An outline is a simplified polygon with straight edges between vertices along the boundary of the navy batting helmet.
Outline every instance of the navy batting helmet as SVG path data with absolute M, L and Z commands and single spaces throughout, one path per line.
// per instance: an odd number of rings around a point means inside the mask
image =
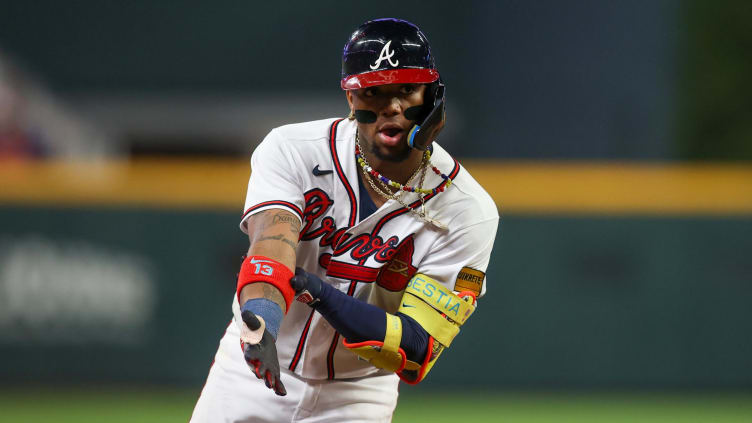
M 342 74 L 341 87 L 346 90 L 364 88 L 369 86 L 402 83 L 432 83 L 440 78 L 426 37 L 417 26 L 407 21 L 396 19 L 379 19 L 365 22 L 353 33 L 344 48 L 342 63 Z
M 406 109 L 405 116 L 416 123 L 409 133 L 408 142 L 411 147 L 424 150 L 443 127 L 445 119 L 445 88 L 441 80 L 426 36 L 417 26 L 404 20 L 389 18 L 368 21 L 357 28 L 345 45 L 343 53 L 341 86 L 345 91 L 389 84 L 428 84 L 424 106 Z M 365 113 L 360 116 L 370 117 L 366 120 L 358 120 L 367 123 L 371 119 L 375 122 L 376 115 Z

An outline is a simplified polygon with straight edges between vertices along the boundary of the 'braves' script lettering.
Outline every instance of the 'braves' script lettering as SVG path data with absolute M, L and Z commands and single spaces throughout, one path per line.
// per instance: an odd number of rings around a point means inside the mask
M 323 190 L 316 188 L 305 193 L 304 224 L 300 234 L 300 241 L 310 241 L 318 239 L 321 247 L 332 247 L 332 256 L 336 257 L 348 253 L 356 261 L 364 261 L 371 257 L 378 262 L 383 263 L 389 262 L 395 255 L 401 244 L 398 236 L 391 236 L 385 240 L 381 236 L 368 233 L 354 235 L 350 233 L 346 233 L 349 227 L 337 228 L 334 219 L 329 216 L 324 216 L 329 208 L 333 205 L 333 202 Z M 314 227 L 314 222 L 321 217 L 318 227 Z

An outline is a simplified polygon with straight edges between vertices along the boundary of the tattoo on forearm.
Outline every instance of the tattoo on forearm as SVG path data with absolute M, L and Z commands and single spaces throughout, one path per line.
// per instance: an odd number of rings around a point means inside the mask
M 286 304 L 284 298 L 279 289 L 268 284 L 262 284 L 262 290 L 264 298 L 268 299 L 277 303 L 284 311 Z
M 280 292 L 277 288 L 272 286 L 268 284 L 262 284 L 262 288 L 264 297 L 271 300 L 274 300 L 282 298 L 282 296 Z
M 275 212 L 261 212 L 258 217 L 252 220 L 252 226 L 249 227 L 249 231 L 256 233 L 261 233 L 275 225 L 280 224 L 288 224 L 291 231 L 297 235 L 301 229 L 301 223 L 296 217 L 287 212 L 281 211 Z
M 278 213 L 273 216 L 272 224 L 284 223 L 288 223 L 291 229 L 296 233 L 300 232 L 301 225 L 299 221 L 296 217 L 291 215 L 288 213 Z
M 296 243 L 288 239 L 287 239 L 284 235 L 280 234 L 279 235 L 269 236 L 263 236 L 258 239 L 257 242 L 265 241 L 266 240 L 274 240 L 281 241 L 290 246 L 291 248 L 296 249 L 297 246 Z

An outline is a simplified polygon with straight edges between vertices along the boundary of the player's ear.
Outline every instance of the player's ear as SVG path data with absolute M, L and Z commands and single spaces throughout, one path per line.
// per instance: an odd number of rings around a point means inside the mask
M 352 97 L 352 91 L 348 90 L 346 92 L 345 90 L 346 99 L 347 99 L 350 112 L 349 111 L 348 119 L 353 120 L 354 118 L 354 109 Z

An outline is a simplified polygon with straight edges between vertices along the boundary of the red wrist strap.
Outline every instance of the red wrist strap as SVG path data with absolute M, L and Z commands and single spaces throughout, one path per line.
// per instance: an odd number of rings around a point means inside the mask
M 237 289 L 238 298 L 243 287 L 249 284 L 260 282 L 268 283 L 276 287 L 282 294 L 286 303 L 286 312 L 288 312 L 295 293 L 290 283 L 290 279 L 295 275 L 283 264 L 270 258 L 263 256 L 251 256 L 245 258 L 242 265 L 238 276 Z

